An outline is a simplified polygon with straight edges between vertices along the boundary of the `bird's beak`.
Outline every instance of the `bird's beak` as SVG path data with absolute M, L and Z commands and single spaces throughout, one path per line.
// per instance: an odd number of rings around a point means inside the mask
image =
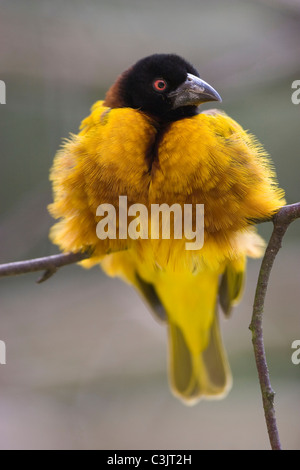
M 173 109 L 175 109 L 184 106 L 197 106 L 205 102 L 213 101 L 217 101 L 221 102 L 222 100 L 220 96 L 216 90 L 207 83 L 198 77 L 189 73 L 188 72 L 186 81 L 182 84 L 175 90 L 169 93 L 168 97 L 171 99 Z

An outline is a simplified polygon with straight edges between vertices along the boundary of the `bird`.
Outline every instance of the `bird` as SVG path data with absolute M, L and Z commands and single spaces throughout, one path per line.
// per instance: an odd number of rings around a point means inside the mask
M 202 399 L 214 399 L 226 397 L 232 385 L 232 376 L 220 329 L 220 311 L 228 318 L 241 297 L 244 289 L 247 258 L 260 258 L 264 250 L 264 241 L 258 234 L 255 226 L 258 222 L 269 220 L 285 203 L 283 190 L 279 187 L 270 157 L 258 139 L 220 109 L 201 110 L 201 104 L 209 102 L 222 102 L 219 93 L 208 83 L 203 80 L 195 67 L 178 54 L 156 53 L 139 60 L 120 75 L 108 90 L 103 100 L 98 101 L 92 106 L 90 115 L 83 120 L 77 134 L 72 134 L 63 142 L 54 159 L 50 174 L 53 188 L 53 201 L 49 206 L 50 213 L 57 220 L 50 232 L 50 239 L 64 252 L 77 252 L 91 250 L 90 258 L 80 263 L 87 268 L 99 264 L 108 276 L 119 277 L 137 291 L 159 322 L 166 325 L 168 342 L 168 373 L 170 388 L 173 394 L 186 405 L 193 405 Z M 125 197 L 129 208 L 137 203 L 149 209 L 154 205 L 176 204 L 180 207 L 202 205 L 204 209 L 203 226 L 203 245 L 194 249 L 186 249 L 187 237 L 177 238 L 173 227 L 168 238 L 110 236 L 98 238 L 97 226 L 102 219 L 97 210 L 100 205 L 109 204 L 120 214 L 120 196 Z M 114 228 L 117 234 L 124 229 L 116 216 Z M 193 220 L 193 229 L 197 221 Z

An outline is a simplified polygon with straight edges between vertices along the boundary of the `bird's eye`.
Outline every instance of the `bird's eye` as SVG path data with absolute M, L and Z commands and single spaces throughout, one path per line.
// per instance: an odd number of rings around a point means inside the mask
M 160 92 L 164 91 L 167 87 L 167 82 L 163 79 L 156 79 L 153 83 L 153 87 L 155 91 L 159 91 Z

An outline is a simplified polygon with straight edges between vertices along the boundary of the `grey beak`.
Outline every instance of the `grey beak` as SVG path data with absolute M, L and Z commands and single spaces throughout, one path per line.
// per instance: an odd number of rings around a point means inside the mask
M 217 101 L 221 102 L 222 100 L 218 92 L 211 86 L 203 80 L 196 76 L 189 73 L 188 72 L 186 81 L 182 84 L 175 90 L 169 93 L 168 97 L 172 100 L 173 109 L 184 106 L 197 106 L 205 102 L 213 101 Z

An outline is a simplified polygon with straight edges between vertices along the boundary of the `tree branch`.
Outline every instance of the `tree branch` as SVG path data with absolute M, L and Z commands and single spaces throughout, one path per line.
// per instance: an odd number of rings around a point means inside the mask
M 90 257 L 91 255 L 91 251 L 85 251 L 87 252 L 73 253 L 66 253 L 60 254 L 39 258 L 16 262 L 9 263 L 0 265 L 0 277 L 12 276 L 34 272 L 41 271 L 45 270 L 44 274 L 36 281 L 39 283 L 43 282 L 48 279 L 60 268 L 67 265 L 79 262 Z
M 277 254 L 281 248 L 282 240 L 290 224 L 296 219 L 300 217 L 300 202 L 282 207 L 278 213 L 273 218 L 274 228 L 263 258 L 259 274 L 254 302 L 252 319 L 249 327 L 252 332 L 252 339 L 256 363 L 259 379 L 265 416 L 271 447 L 274 450 L 281 450 L 281 445 L 276 420 L 274 404 L 274 398 L 275 394 L 271 386 L 264 345 L 263 338 L 263 330 L 262 325 L 265 299 L 271 271 Z

